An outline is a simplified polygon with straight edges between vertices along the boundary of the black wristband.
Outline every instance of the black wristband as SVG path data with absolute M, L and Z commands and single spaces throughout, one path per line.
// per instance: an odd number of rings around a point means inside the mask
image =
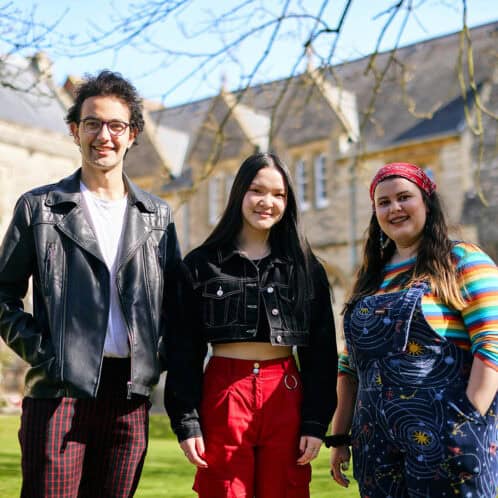
M 327 448 L 332 447 L 350 446 L 351 444 L 351 436 L 348 434 L 338 434 L 334 435 L 326 436 L 324 442 L 325 440 L 325 445 Z

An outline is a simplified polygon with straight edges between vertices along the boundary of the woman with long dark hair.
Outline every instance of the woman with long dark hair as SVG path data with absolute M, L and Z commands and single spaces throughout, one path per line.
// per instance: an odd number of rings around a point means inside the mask
M 181 285 L 183 317 L 168 341 L 169 360 L 165 397 L 165 405 L 181 447 L 189 461 L 198 467 L 194 488 L 201 498 L 247 497 L 266 498 L 285 497 L 308 498 L 311 475 L 310 461 L 317 456 L 336 403 L 337 354 L 328 280 L 324 269 L 314 256 L 300 230 L 295 196 L 287 166 L 275 155 L 259 153 L 251 156 L 244 161 L 235 177 L 226 208 L 218 224 L 204 243 L 185 257 Z M 212 346 L 212 355 L 204 372 L 203 367 L 209 342 Z M 297 352 L 299 370 L 292 353 L 294 347 Z
M 338 483 L 347 487 L 348 481 L 342 472 L 350 457 L 348 443 L 352 445 L 354 476 L 358 482 L 361 496 L 371 498 L 448 497 L 457 495 L 463 497 L 495 498 L 498 479 L 498 434 L 496 393 L 498 386 L 498 271 L 493 261 L 475 244 L 450 240 L 435 184 L 422 169 L 406 162 L 383 165 L 372 180 L 370 191 L 373 209 L 362 264 L 344 312 L 344 328 L 347 350 L 341 357 L 338 384 L 338 406 L 332 425 L 336 446 L 331 453 L 331 473 Z

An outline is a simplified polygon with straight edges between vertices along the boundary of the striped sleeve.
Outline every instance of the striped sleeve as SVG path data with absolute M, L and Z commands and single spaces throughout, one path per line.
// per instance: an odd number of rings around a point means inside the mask
M 498 269 L 490 257 L 474 244 L 466 243 L 459 243 L 452 249 L 457 259 L 457 269 L 460 273 L 462 293 L 467 301 L 467 305 L 461 312 L 462 317 L 471 342 L 471 351 L 489 366 L 498 371 Z
M 338 364 L 338 375 L 351 375 L 355 377 L 357 376 L 356 372 L 350 365 L 349 360 L 349 356 L 346 345 L 343 350 L 339 355 Z

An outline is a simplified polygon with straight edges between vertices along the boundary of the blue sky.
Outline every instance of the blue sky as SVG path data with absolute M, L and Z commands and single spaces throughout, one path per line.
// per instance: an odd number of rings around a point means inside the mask
M 222 81 L 230 88 L 236 88 L 247 82 L 247 75 L 263 52 L 272 30 L 267 30 L 231 52 L 218 64 L 207 65 L 203 70 L 195 70 L 198 59 L 185 57 L 165 58 L 163 54 L 147 54 L 144 46 L 123 48 L 118 51 L 101 51 L 97 54 L 82 57 L 82 51 L 69 45 L 70 56 L 63 50 L 48 46 L 46 50 L 54 63 L 53 72 L 58 83 L 62 83 L 68 74 L 81 75 L 85 73 L 94 73 L 103 68 L 119 71 L 133 81 L 144 97 L 172 105 L 213 95 L 218 92 Z M 31 0 L 18 0 L 13 3 L 26 14 L 36 5 L 36 20 L 48 23 L 61 18 L 57 31 L 71 37 L 76 44 L 90 34 L 96 34 L 95 25 L 107 30 L 117 16 L 126 14 L 129 5 L 142 3 L 135 1 L 73 0 L 35 3 Z M 151 33 L 152 39 L 173 50 L 203 52 L 220 47 L 220 38 L 212 30 L 192 39 L 186 39 L 178 27 L 180 21 L 187 32 L 201 31 L 208 18 L 241 2 L 233 0 L 193 0 L 172 17 L 170 22 L 156 26 Z M 375 17 L 397 2 L 393 0 L 353 0 L 351 9 L 345 21 L 335 54 L 334 63 L 369 55 L 375 48 L 379 34 L 388 16 Z M 407 23 L 400 41 L 404 45 L 460 30 L 462 23 L 462 0 L 413 0 L 414 10 Z M 281 28 L 280 37 L 252 83 L 269 81 L 287 76 L 303 51 L 303 45 L 295 26 L 291 22 Z M 467 22 L 470 27 L 498 20 L 498 11 L 495 0 L 467 0 Z M 331 0 L 323 13 L 330 26 L 335 26 L 347 0 Z M 404 13 L 397 17 L 386 33 L 382 49 L 390 49 L 398 35 Z M 291 8 L 299 9 L 301 3 L 311 13 L 317 12 L 323 0 L 291 0 Z M 322 35 L 316 43 L 315 49 L 327 54 L 335 35 Z M 274 13 L 280 12 L 284 0 L 261 0 L 261 4 Z M 304 68 L 304 61 L 300 62 L 299 70 Z M 30 55 L 29 48 L 24 54 Z M 240 26 L 241 31 L 247 26 Z

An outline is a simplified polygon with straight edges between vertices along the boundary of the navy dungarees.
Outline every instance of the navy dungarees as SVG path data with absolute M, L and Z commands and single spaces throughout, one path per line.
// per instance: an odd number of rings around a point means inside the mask
M 424 318 L 421 307 L 421 299 L 428 285 L 422 283 L 402 291 L 366 297 L 360 300 L 346 313 L 344 326 L 351 364 L 358 373 L 358 394 L 352 428 L 354 475 L 359 484 L 361 496 L 370 498 L 389 497 L 393 498 L 424 497 L 494 498 L 498 478 L 497 445 L 498 427 L 496 398 L 486 416 L 482 416 L 472 405 L 465 394 L 473 358 L 471 353 L 460 348 L 435 332 Z

